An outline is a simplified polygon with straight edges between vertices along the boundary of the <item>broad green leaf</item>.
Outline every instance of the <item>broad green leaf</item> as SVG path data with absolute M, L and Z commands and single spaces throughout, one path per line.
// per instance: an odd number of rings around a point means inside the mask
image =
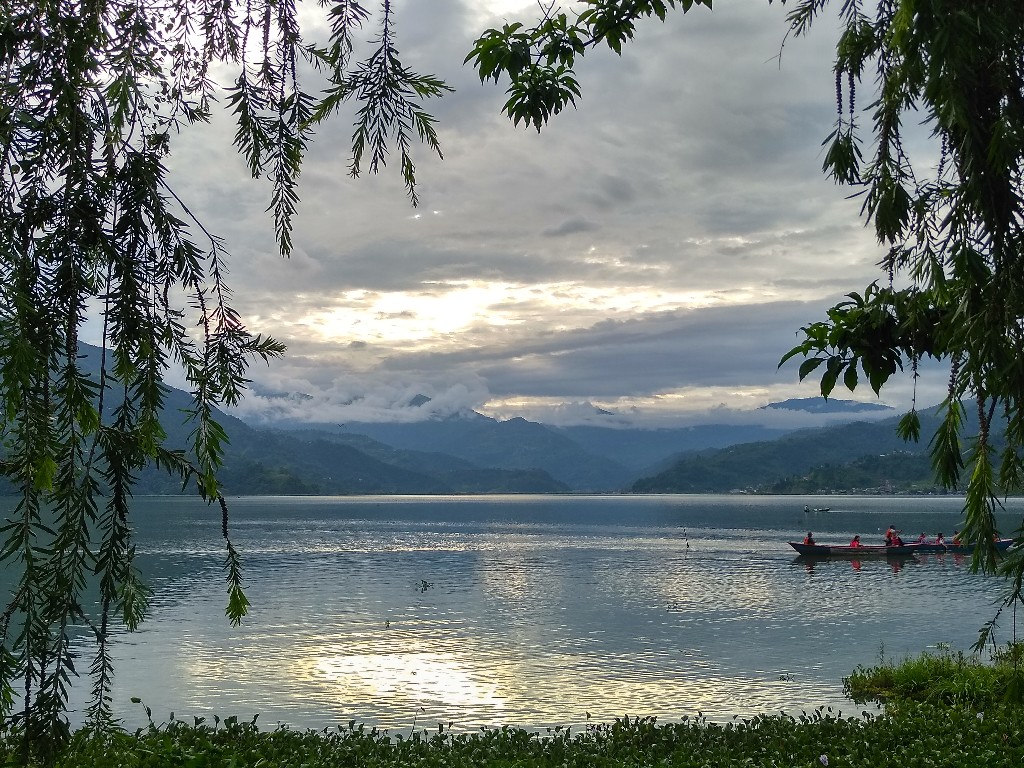
M 824 358 L 818 357 L 810 358 L 801 363 L 798 374 L 801 381 L 818 367 L 825 361 Z M 782 362 L 785 362 L 788 357 L 785 357 Z

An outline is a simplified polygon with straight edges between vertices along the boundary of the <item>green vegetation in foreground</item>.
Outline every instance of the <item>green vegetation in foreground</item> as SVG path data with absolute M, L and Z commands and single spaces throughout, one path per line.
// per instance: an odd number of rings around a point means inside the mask
M 722 768 L 730 766 L 804 766 L 810 768 L 845 766 L 924 768 L 928 766 L 1019 766 L 1024 764 L 1024 721 L 1021 706 L 1006 697 L 1007 681 L 1019 674 L 1020 646 L 1012 646 L 989 665 L 950 651 L 871 669 L 859 668 L 846 681 L 846 692 L 858 702 L 881 697 L 887 702 L 885 714 L 846 718 L 828 708 L 795 718 L 781 714 L 717 724 L 700 717 L 662 725 L 649 718 L 626 718 L 577 733 L 557 728 L 540 734 L 510 727 L 465 733 L 439 729 L 394 733 L 352 725 L 334 730 L 300 732 L 284 729 L 261 732 L 253 722 L 227 721 L 153 724 L 136 732 L 81 730 L 58 756 L 55 765 L 64 768 L 335 768 L 339 766 L 423 768 L 510 768 L 521 766 L 547 768 L 660 766 L 686 768 Z M 15 748 L 5 745 L 0 755 L 5 764 L 18 756 Z
M 254 724 L 228 720 L 218 726 L 188 725 L 177 721 L 134 734 L 78 732 L 55 765 L 70 768 L 187 768 L 336 768 L 340 766 L 446 768 L 485 766 L 489 768 L 540 767 L 663 766 L 723 768 L 730 766 L 872 766 L 1020 766 L 1024 760 L 1024 741 L 1019 717 L 1005 709 L 980 714 L 970 709 L 921 704 L 895 714 L 858 720 L 817 712 L 796 719 L 784 716 L 764 716 L 717 725 L 700 719 L 660 726 L 651 719 L 624 719 L 577 734 L 562 730 L 538 734 L 519 729 L 505 728 L 462 734 L 446 731 L 390 737 L 386 732 L 353 728 L 325 732 L 280 730 L 260 732 Z
M 844 682 L 844 691 L 854 702 L 880 701 L 886 703 L 890 711 L 909 703 L 924 702 L 983 711 L 1005 706 L 1015 708 L 1018 716 L 1024 712 L 1024 643 L 1014 642 L 994 652 L 992 664 L 985 664 L 975 656 L 967 656 L 963 652 L 942 648 L 938 654 L 926 654 L 896 663 L 884 663 L 872 668 L 858 667 Z

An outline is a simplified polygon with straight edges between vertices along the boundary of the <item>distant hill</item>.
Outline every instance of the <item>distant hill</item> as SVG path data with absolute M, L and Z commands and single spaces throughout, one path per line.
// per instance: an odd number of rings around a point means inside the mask
M 509 470 L 543 471 L 572 490 L 601 492 L 622 490 L 634 480 L 637 473 L 617 461 L 588 450 L 556 429 L 520 418 L 499 421 L 479 414 L 407 423 L 390 423 L 350 422 L 343 425 L 311 424 L 316 429 L 334 434 L 362 435 L 398 449 L 444 454 L 471 462 L 476 465 Z
M 349 471 L 347 483 L 365 486 L 384 474 L 403 473 L 405 484 L 429 480 L 429 485 L 417 490 L 392 491 L 378 490 L 354 492 L 376 493 L 568 493 L 571 488 L 541 469 L 507 469 L 480 462 L 473 462 L 437 451 L 419 451 L 396 448 L 363 435 L 306 430 L 294 432 L 269 430 L 260 433 L 272 435 L 275 440 L 297 441 L 308 448 L 299 451 L 305 473 L 317 468 L 322 477 L 334 478 L 341 454 L 352 452 L 382 465 L 378 468 L 364 463 L 355 476 Z M 252 456 L 260 455 L 263 450 L 261 446 L 253 451 Z
M 814 494 L 824 492 L 883 493 L 929 493 L 942 491 L 935 484 L 934 475 L 929 454 L 925 451 L 894 451 L 883 455 L 866 455 L 844 464 L 826 464 L 815 467 L 805 473 L 787 477 L 760 489 L 767 493 L 780 494 Z
M 761 406 L 760 410 L 779 410 L 800 411 L 821 414 L 841 414 L 875 412 L 881 413 L 894 411 L 892 407 L 878 403 L 866 403 L 854 401 L 835 399 L 827 399 L 819 397 L 790 399 Z
M 233 495 L 272 494 L 441 494 L 464 493 L 567 493 L 572 488 L 550 476 L 542 467 L 501 467 L 438 453 L 400 450 L 365 437 L 357 438 L 309 431 L 301 433 L 269 429 L 255 429 L 238 419 L 222 412 L 216 418 L 229 436 L 220 477 L 226 493 Z M 162 422 L 167 434 L 164 445 L 171 450 L 187 450 L 192 425 L 186 412 L 194 405 L 189 393 L 170 387 L 166 395 Z M 181 481 L 154 467 L 140 472 L 136 493 L 172 494 L 181 492 Z M 82 368 L 95 372 L 99 371 L 101 349 L 82 344 Z M 116 389 L 109 390 L 105 408 L 117 407 Z M 10 484 L 0 490 L 12 491 Z
M 280 421 L 258 429 L 228 415 L 218 415 L 229 437 L 220 477 L 228 494 L 416 494 L 618 492 L 717 492 L 749 487 L 771 492 L 799 492 L 869 483 L 879 473 L 907 485 L 914 463 L 907 456 L 908 447 L 895 437 L 895 418 L 799 432 L 748 425 L 707 424 L 663 429 L 628 428 L 622 425 L 557 427 L 515 418 L 501 421 L 471 411 L 444 417 L 437 415 L 415 422 L 319 424 Z M 185 449 L 192 426 L 185 419 L 192 400 L 189 394 L 172 388 L 167 395 L 164 422 L 168 448 Z M 768 408 L 811 411 L 823 409 L 878 412 L 886 406 L 813 398 L 773 402 Z M 180 482 L 154 469 L 141 472 L 138 493 L 178 493 Z M 84 365 L 98 369 L 100 350 L 83 346 Z M 429 408 L 430 398 L 419 394 L 410 399 L 409 408 Z M 112 408 L 117 398 L 111 394 L 106 403 Z M 880 460 L 900 465 L 878 467 Z
M 621 429 L 593 426 L 575 426 L 554 428 L 590 452 L 614 460 L 634 472 L 651 472 L 662 469 L 664 465 L 679 454 L 712 448 L 721 448 L 740 443 L 772 440 L 790 433 L 792 429 L 772 428 L 755 425 L 700 424 L 686 427 L 655 429 Z
M 661 470 L 670 460 L 684 452 L 713 447 L 723 447 L 746 441 L 774 439 L 792 431 L 752 425 L 731 425 L 711 424 L 665 429 L 619 428 L 595 426 L 555 427 L 518 418 L 501 421 L 473 412 L 456 416 L 412 422 L 350 422 L 343 424 L 291 424 L 288 433 L 329 435 L 332 440 L 345 436 L 355 446 L 359 437 L 369 438 L 379 444 L 417 452 L 417 464 L 425 453 L 439 454 L 497 468 L 527 470 L 540 468 L 576 492 L 616 492 L 628 489 L 639 476 Z
M 321 433 L 293 433 L 277 430 L 255 430 L 239 422 L 227 427 L 229 441 L 219 476 L 226 493 L 232 495 L 293 495 L 512 493 L 568 493 L 570 488 L 541 470 L 507 470 L 459 460 L 455 457 L 398 450 L 366 438 L 352 442 Z M 141 477 L 140 492 L 176 493 L 176 481 L 150 468 Z
M 681 458 L 665 471 L 637 481 L 631 489 L 639 493 L 662 492 L 672 493 L 727 492 L 737 489 L 782 493 L 789 492 L 815 492 L 823 490 L 888 489 L 893 490 L 930 489 L 933 483 L 928 465 L 927 440 L 940 423 L 934 408 L 921 413 L 923 444 L 905 443 L 896 434 L 897 417 L 871 422 L 858 422 L 795 432 L 773 441 L 741 444 L 722 449 L 697 452 Z
M 790 428 L 729 424 L 705 424 L 661 429 L 601 425 L 553 426 L 516 418 L 501 421 L 470 411 L 454 415 L 430 417 L 415 421 L 318 423 L 277 420 L 271 425 L 286 432 L 337 441 L 342 439 L 364 451 L 369 449 L 357 442 L 360 436 L 398 451 L 415 452 L 398 466 L 415 471 L 423 471 L 425 455 L 443 456 L 497 469 L 528 471 L 541 470 L 573 492 L 620 492 L 636 488 L 637 478 L 658 476 L 692 453 L 752 443 L 770 442 L 795 432 Z M 844 413 L 876 416 L 892 410 L 888 406 L 819 398 L 786 400 L 769 406 L 780 410 L 828 412 L 841 419 Z M 777 481 L 788 474 L 756 475 L 756 483 L 743 475 L 750 467 L 728 471 L 712 485 L 717 491 Z M 431 399 L 418 394 L 410 400 L 409 407 L 428 407 Z M 397 452 L 383 458 L 379 452 L 370 454 L 394 465 L 399 459 Z M 800 460 L 786 470 L 804 466 Z M 713 478 L 704 476 L 702 483 L 706 486 Z M 874 449 L 867 442 L 863 446 L 868 453 Z M 430 477 L 444 477 L 431 469 Z M 679 486 L 691 489 L 695 484 Z

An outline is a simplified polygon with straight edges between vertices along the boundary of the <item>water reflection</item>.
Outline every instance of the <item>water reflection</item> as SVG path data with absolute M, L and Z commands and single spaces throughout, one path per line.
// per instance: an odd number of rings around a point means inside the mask
M 848 568 L 854 571 L 861 571 L 867 563 L 869 568 L 875 568 L 881 569 L 886 568 L 894 575 L 898 575 L 909 562 L 919 562 L 920 555 L 916 556 L 912 555 L 907 556 L 899 555 L 880 557 L 860 558 L 853 556 L 830 556 L 798 555 L 793 559 L 793 563 L 802 567 L 809 574 L 813 574 L 817 568 L 837 568 L 844 569 Z
M 713 719 L 781 711 L 796 713 L 824 705 L 857 712 L 841 695 L 841 680 L 855 665 L 874 663 L 881 644 L 894 656 L 913 654 L 940 641 L 967 648 L 999 595 L 999 582 L 972 574 L 952 556 L 929 555 L 918 560 L 794 560 L 787 544 L 802 524 L 788 499 L 591 499 L 573 497 L 475 500 L 248 500 L 235 505 L 235 536 L 253 609 L 241 628 L 230 628 L 224 619 L 223 556 L 217 521 L 205 508 L 161 501 L 139 513 L 139 563 L 156 589 L 152 616 L 138 635 L 124 637 L 113 647 L 117 666 L 115 708 L 128 724 L 140 724 L 128 697 L 141 696 L 155 713 L 240 715 L 316 729 L 352 719 L 387 728 L 408 728 L 412 722 L 453 722 L 460 728 L 507 724 L 541 728 L 643 714 L 671 720 L 703 712 Z M 843 531 L 839 506 L 828 518 L 838 538 L 899 518 L 890 499 L 859 512 Z M 953 528 L 918 514 L 914 528 Z M 895 624 L 881 607 L 901 604 L 904 620 Z
M 493 713 L 491 720 L 500 719 L 504 708 L 504 697 L 498 694 L 497 685 L 476 679 L 469 665 L 452 653 L 420 652 L 382 654 L 344 654 L 319 657 L 314 663 L 312 677 L 329 683 L 339 701 L 356 701 L 384 697 L 404 697 L 422 705 L 427 703 L 474 710 L 486 710 Z

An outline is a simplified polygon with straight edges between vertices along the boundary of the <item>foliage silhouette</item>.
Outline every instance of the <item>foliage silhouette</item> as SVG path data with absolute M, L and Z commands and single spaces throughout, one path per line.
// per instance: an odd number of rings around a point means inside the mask
M 17 510 L 2 528 L 0 560 L 17 581 L 0 619 L 0 727 L 21 733 L 22 760 L 49 760 L 70 733 L 65 711 L 71 679 L 79 672 L 72 644 L 72 627 L 85 625 L 95 638 L 89 723 L 109 722 L 112 668 L 107 643 L 117 623 L 133 630 L 146 614 L 147 593 L 134 568 L 130 502 L 137 475 L 147 466 L 158 466 L 218 505 L 225 542 L 229 621 L 240 622 L 247 609 L 240 559 L 229 538 L 228 512 L 217 477 L 227 435 L 216 419 L 218 406 L 235 404 L 245 390 L 248 365 L 283 354 L 280 342 L 249 333 L 231 304 L 224 247 L 172 188 L 165 164 L 180 131 L 210 120 L 214 101 L 222 94 L 237 124 L 234 142 L 254 177 L 270 178 L 270 209 L 281 254 L 289 255 L 302 159 L 316 124 L 348 102 L 356 103 L 350 173 L 384 168 L 388 144 L 397 146 L 400 172 L 413 205 L 417 202 L 412 146 L 418 140 L 440 155 L 433 120 L 420 103 L 447 90 L 444 82 L 404 67 L 395 48 L 390 2 L 381 5 L 368 59 L 353 60 L 354 36 L 375 16 L 356 0 L 322 4 L 321 27 L 330 30 L 320 45 L 304 39 L 298 3 L 270 2 L 40 2 L 11 0 L 0 18 L 0 308 L 0 435 L 4 448 L 0 472 L 19 494 Z M 173 362 L 183 370 L 190 386 L 188 451 L 165 448 L 166 371 Z M 78 334 L 87 318 L 101 321 L 103 349 L 99 360 L 83 360 Z M 299 80 L 309 70 L 323 95 L 313 96 Z M 226 71 L 234 74 L 225 89 L 214 78 Z M 98 590 L 98 606 L 85 596 Z

